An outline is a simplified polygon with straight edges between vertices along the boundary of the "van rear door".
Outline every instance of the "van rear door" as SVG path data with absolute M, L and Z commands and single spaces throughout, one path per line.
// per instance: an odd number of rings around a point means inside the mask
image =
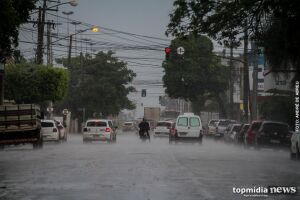
M 195 116 L 191 116 L 193 117 L 189 117 L 189 136 L 192 137 L 199 137 L 200 132 L 202 129 L 202 125 L 199 117 Z
M 176 124 L 177 129 L 177 133 L 179 137 L 187 137 L 188 135 L 189 128 L 188 123 L 188 117 L 184 116 L 180 117 L 179 116 Z

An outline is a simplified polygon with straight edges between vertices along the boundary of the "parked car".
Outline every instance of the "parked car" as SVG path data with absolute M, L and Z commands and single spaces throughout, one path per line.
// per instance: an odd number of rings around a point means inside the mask
M 230 124 L 238 123 L 237 122 L 236 120 L 224 119 L 220 119 L 216 124 L 216 131 L 215 136 L 220 137 L 224 136 L 224 135 L 226 131 L 227 126 Z
M 112 125 L 111 120 L 103 119 L 92 119 L 87 121 L 83 130 L 83 141 L 84 143 L 94 141 L 106 141 L 110 143 L 115 142 L 116 140 L 116 133 L 114 130 L 113 123 Z
M 298 131 L 292 133 L 291 142 L 290 155 L 293 160 L 295 158 L 300 159 L 300 132 Z
M 171 128 L 174 123 L 175 122 L 169 121 L 159 121 L 154 129 L 154 134 L 152 135 L 157 136 L 169 136 L 169 133 Z
M 239 132 L 237 132 L 237 134 L 235 136 L 235 142 L 240 144 L 244 142 L 244 140 L 245 134 L 250 126 L 250 124 L 243 124 L 241 127 Z
M 229 124 L 226 130 L 226 132 L 224 136 L 224 140 L 228 142 L 234 142 L 236 135 L 240 130 L 241 128 L 241 124 Z
M 59 133 L 58 129 L 54 120 L 42 120 L 41 123 L 41 132 L 43 137 L 43 141 L 54 141 L 59 142 L 60 140 Z
M 212 136 L 210 135 L 215 135 L 216 131 L 216 124 L 217 124 L 219 120 L 217 119 L 214 119 L 210 120 L 207 126 L 206 133 L 206 135 Z
M 259 146 L 263 145 L 274 146 L 290 146 L 291 142 L 291 133 L 289 129 L 289 125 L 287 123 L 271 121 L 263 121 L 260 126 L 255 136 L 255 145 L 259 147 Z
M 59 132 L 59 136 L 60 140 L 67 141 L 67 133 L 64 127 L 60 121 L 54 120 Z
M 194 115 L 193 113 L 184 113 L 183 115 L 179 115 L 176 121 L 175 129 L 172 134 L 169 135 L 169 140 L 172 141 L 180 139 L 196 139 L 196 140 L 201 142 L 202 140 L 203 135 L 203 131 L 201 119 L 198 115 Z
M 254 145 L 255 141 L 255 136 L 262 123 L 261 121 L 253 121 L 245 134 L 244 141 L 245 146 Z
M 136 131 L 136 126 L 134 122 L 124 122 L 122 126 L 122 130 L 123 132 L 130 131 Z

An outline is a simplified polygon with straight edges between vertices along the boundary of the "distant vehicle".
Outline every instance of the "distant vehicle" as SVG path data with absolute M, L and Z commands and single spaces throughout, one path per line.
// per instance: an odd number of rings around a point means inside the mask
M 54 120 L 42 120 L 41 123 L 41 130 L 43 137 L 43 141 L 54 141 L 59 142 L 60 140 L 60 136 L 58 128 Z
M 154 134 L 152 135 L 157 136 L 169 136 L 170 130 L 172 126 L 175 123 L 171 121 L 159 121 L 154 129 Z
M 112 124 L 111 120 L 103 119 L 92 119 L 87 121 L 83 130 L 83 141 L 84 143 L 94 141 L 106 141 L 109 143 L 115 142 L 116 140 L 116 133 L 114 130 L 113 124 Z
M 229 124 L 226 130 L 226 132 L 224 136 L 224 140 L 228 142 L 234 142 L 235 138 L 237 134 L 240 130 L 241 128 L 241 124 Z
M 245 134 L 244 141 L 245 146 L 252 145 L 254 145 L 255 141 L 255 136 L 262 123 L 261 121 L 253 121 Z
M 144 107 L 144 117 L 150 124 L 150 129 L 153 130 L 156 124 L 160 119 L 160 107 Z
M 1 105 L 0 108 L 0 149 L 3 149 L 5 145 L 16 145 L 29 143 L 33 144 L 33 148 L 43 148 L 43 140 L 41 132 L 41 114 L 39 105 L 29 104 L 17 104 L 15 105 Z
M 197 115 L 192 114 L 194 113 L 184 113 L 183 115 L 179 115 L 176 121 L 176 123 L 174 133 L 169 135 L 169 140 L 172 141 L 180 139 L 195 139 L 201 142 L 202 141 L 203 133 L 202 123 L 200 117 Z
M 292 135 L 289 129 L 289 125 L 287 123 L 271 121 L 263 121 L 255 136 L 255 141 L 254 141 L 256 146 L 266 145 L 271 146 L 290 146 L 291 142 L 291 135 Z
M 211 120 L 210 120 L 207 126 L 206 134 L 209 135 L 215 135 L 216 131 L 216 124 L 217 124 L 219 120 L 217 119 L 213 119 Z
M 59 133 L 59 136 L 60 140 L 67 141 L 67 134 L 66 130 L 63 125 L 62 122 L 55 120 L 54 120 L 58 129 Z
M 236 133 L 238 134 L 235 135 L 235 142 L 240 144 L 244 143 L 244 140 L 245 134 L 250 126 L 250 124 L 243 124 L 241 127 L 240 131 Z
M 290 155 L 292 159 L 297 158 L 295 159 L 300 159 L 300 133 L 298 130 L 297 132 L 293 132 L 291 139 Z
M 136 126 L 134 122 L 124 122 L 122 126 L 122 129 L 124 132 L 129 131 L 136 131 Z
M 222 137 L 223 137 L 226 131 L 227 126 L 230 124 L 238 123 L 237 122 L 236 120 L 224 119 L 220 119 L 216 124 L 216 131 L 215 136 Z

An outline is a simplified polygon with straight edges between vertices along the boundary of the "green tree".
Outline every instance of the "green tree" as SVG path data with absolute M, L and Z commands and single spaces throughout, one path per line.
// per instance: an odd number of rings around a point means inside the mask
M 165 71 L 163 79 L 164 85 L 166 88 L 166 92 L 170 97 L 187 99 L 193 102 L 202 102 L 203 105 L 207 99 L 213 99 L 219 103 L 221 115 L 226 116 L 226 111 L 224 103 L 221 98 L 228 87 L 228 80 L 229 74 L 228 69 L 220 64 L 219 59 L 212 53 L 213 45 L 210 39 L 204 36 L 195 36 L 192 35 L 184 37 L 178 38 L 172 41 L 170 46 L 171 50 L 170 59 L 162 64 Z M 183 56 L 177 55 L 176 49 L 180 46 L 184 47 L 185 51 Z
M 288 123 L 292 128 L 294 128 L 295 122 L 295 117 L 293 113 L 295 113 L 294 98 L 293 96 L 283 96 L 274 95 L 271 97 L 266 101 L 262 102 L 259 106 L 259 110 L 261 115 L 263 119 L 270 120 L 280 121 Z
M 114 57 L 112 52 L 105 53 L 99 52 L 94 58 L 89 55 L 75 57 L 71 59 L 71 67 L 69 68 L 71 77 L 69 85 L 69 93 L 67 97 L 61 105 L 58 106 L 71 109 L 74 117 L 82 117 L 82 111 L 78 108 L 85 108 L 87 117 L 92 117 L 95 112 L 98 117 L 100 112 L 103 117 L 112 114 L 118 114 L 121 109 L 132 109 L 135 107 L 131 101 L 127 97 L 128 93 L 135 91 L 134 87 L 126 86 L 132 81 L 135 76 L 132 70 L 130 70 L 126 67 L 126 63 L 123 62 Z M 58 62 L 66 63 L 64 58 Z
M 231 0 L 227 1 L 211 0 L 175 0 L 174 5 L 175 9 L 170 15 L 170 21 L 166 34 L 171 34 L 175 36 L 181 36 L 192 32 L 198 34 L 205 34 L 228 46 L 233 40 L 237 45 L 242 38 L 242 34 L 246 28 L 251 38 L 257 41 L 259 45 L 265 48 L 266 57 L 272 68 L 277 69 L 289 68 L 292 66 L 299 70 L 300 68 L 300 49 L 298 48 L 300 44 L 300 27 L 297 25 L 300 24 L 300 0 L 291 0 L 287 1 L 283 0 L 274 1 L 256 0 L 243 0 L 237 1 Z
M 68 81 L 68 76 L 67 72 L 63 69 L 47 66 L 27 64 L 19 64 L 15 65 L 9 65 L 5 67 L 6 72 L 5 83 L 5 97 L 10 100 L 14 100 L 18 103 L 42 103 L 46 101 L 53 101 L 53 102 L 62 100 L 65 95 L 67 91 Z
M 12 46 L 17 46 L 18 44 L 19 29 L 18 29 L 21 24 L 26 22 L 29 18 L 30 11 L 34 9 L 35 7 L 36 0 L 1 0 L 0 3 L 0 49 L 1 51 L 5 51 L 6 53 L 10 53 L 12 49 Z

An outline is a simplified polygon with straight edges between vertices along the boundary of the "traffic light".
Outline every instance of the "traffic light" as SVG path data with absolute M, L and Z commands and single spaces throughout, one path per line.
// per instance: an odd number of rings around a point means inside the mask
M 142 97 L 146 97 L 146 89 L 142 89 L 141 94 Z
M 170 47 L 166 47 L 165 50 L 165 60 L 169 60 L 171 51 L 171 48 Z

